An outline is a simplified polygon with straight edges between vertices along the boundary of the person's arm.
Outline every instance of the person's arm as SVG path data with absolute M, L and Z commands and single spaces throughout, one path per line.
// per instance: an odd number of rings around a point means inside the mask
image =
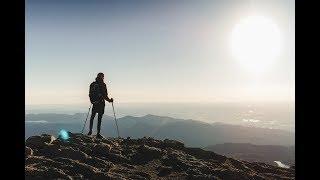
M 109 98 L 108 96 L 107 87 L 106 89 L 106 84 L 104 84 L 105 93 L 103 94 L 105 94 L 104 99 L 109 102 L 113 102 L 113 98 Z

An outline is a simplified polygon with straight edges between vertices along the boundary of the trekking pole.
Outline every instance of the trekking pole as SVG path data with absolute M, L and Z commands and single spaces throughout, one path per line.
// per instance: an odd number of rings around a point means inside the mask
M 112 106 L 115 120 L 117 130 L 118 136 L 118 138 L 120 138 L 118 126 L 116 117 L 113 103 L 112 101 Z
M 90 110 L 92 106 L 92 104 L 90 104 L 89 110 L 87 114 L 87 116 L 82 129 L 81 133 L 82 135 L 87 121 Z

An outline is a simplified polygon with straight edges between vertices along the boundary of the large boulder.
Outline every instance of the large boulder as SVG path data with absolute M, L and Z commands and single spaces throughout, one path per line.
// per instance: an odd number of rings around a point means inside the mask
M 145 145 L 140 145 L 137 149 L 136 153 L 131 157 L 133 163 L 138 164 L 143 164 L 147 163 L 147 162 L 161 157 L 162 156 L 162 152 L 161 149 L 153 147 L 152 147 Z
M 59 157 L 63 157 L 75 160 L 77 160 L 81 162 L 81 161 L 85 161 L 88 157 L 88 155 L 83 152 L 78 150 L 74 150 L 73 148 L 62 148 L 60 152 Z
M 186 146 L 183 145 L 185 144 L 181 142 L 176 140 L 165 139 L 163 142 L 165 147 L 166 148 L 181 149 L 182 149 Z
M 225 161 L 226 157 L 224 156 L 222 156 L 210 151 L 206 151 L 200 148 L 189 148 L 185 149 L 185 152 L 197 158 L 202 159 L 208 160 L 209 159 L 213 159 L 218 160 L 222 162 L 223 161 Z
M 38 155 L 41 155 L 51 157 L 55 157 L 60 156 L 61 152 L 60 146 L 61 147 L 59 144 L 50 144 L 46 146 L 42 149 L 37 152 Z
M 90 157 L 84 162 L 83 163 L 99 168 L 104 168 L 102 169 L 107 170 L 114 166 L 115 165 L 111 162 L 95 157 Z
M 138 149 L 138 153 L 142 154 L 142 155 L 147 157 L 148 158 L 154 159 L 159 158 L 161 157 L 162 153 L 161 149 L 153 147 L 152 147 L 145 145 L 141 145 Z
M 101 143 L 102 144 L 97 144 L 93 147 L 92 152 L 95 156 L 107 156 L 109 153 L 111 149 L 111 146 L 109 144 Z
M 108 157 L 102 157 L 106 160 L 110 161 L 114 163 L 130 163 L 130 160 L 126 157 L 120 154 L 109 153 L 107 156 Z
M 170 174 L 172 171 L 172 167 L 164 166 L 159 166 L 158 168 L 157 166 L 158 176 L 161 177 L 166 176 Z
M 26 146 L 37 149 L 41 149 L 48 145 L 49 144 L 50 144 L 55 140 L 57 139 L 54 136 L 46 134 L 42 134 L 41 136 L 33 136 L 29 137 L 26 141 Z
M 63 170 L 51 167 L 43 168 L 36 168 L 27 166 L 26 168 L 25 166 L 25 173 L 26 179 L 68 179 L 72 180 L 72 178 L 63 172 Z

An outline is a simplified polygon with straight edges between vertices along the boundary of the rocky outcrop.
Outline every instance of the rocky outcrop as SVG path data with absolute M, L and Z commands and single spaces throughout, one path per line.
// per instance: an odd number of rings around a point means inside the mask
M 70 138 L 66 141 L 49 135 L 33 136 L 26 140 L 25 157 L 25 175 L 26 179 L 295 179 L 295 172 L 294 168 L 286 169 L 262 163 L 251 163 L 230 158 L 208 151 L 198 148 L 186 148 L 182 142 L 167 139 L 162 141 L 151 138 L 131 139 L 118 139 L 110 138 L 98 139 L 92 136 L 88 136 L 80 134 L 73 134 L 69 132 Z

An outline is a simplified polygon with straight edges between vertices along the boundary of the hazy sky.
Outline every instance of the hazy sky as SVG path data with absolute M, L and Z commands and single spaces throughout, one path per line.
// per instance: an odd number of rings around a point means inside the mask
M 295 20 L 294 1 L 289 0 L 245 1 L 238 0 L 230 1 L 112 1 L 60 1 L 26 0 L 26 104 L 68 104 L 89 103 L 88 94 L 89 85 L 94 79 L 98 72 L 104 72 L 110 96 L 114 97 L 119 102 L 206 102 L 235 101 L 294 101 L 295 45 L 294 32 Z M 273 64 L 262 73 L 257 73 L 246 68 L 235 58 L 231 55 L 230 38 L 235 25 L 247 17 L 256 15 L 267 17 L 279 28 L 283 42 L 283 48 Z M 266 54 L 261 54 L 262 59 Z

